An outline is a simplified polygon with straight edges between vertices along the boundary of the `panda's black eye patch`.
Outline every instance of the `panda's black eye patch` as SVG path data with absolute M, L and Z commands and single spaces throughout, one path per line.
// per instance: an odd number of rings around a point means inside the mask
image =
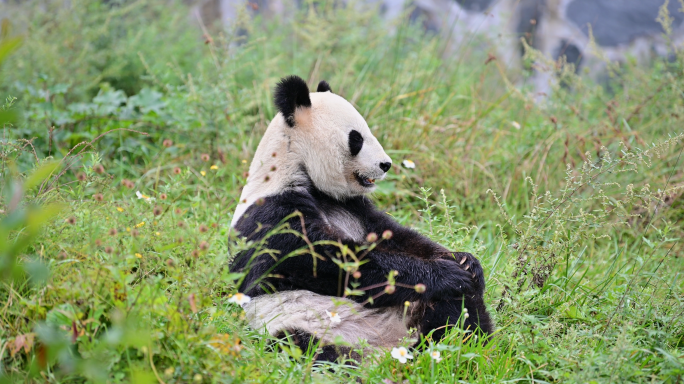
M 360 151 L 362 148 L 364 140 L 360 133 L 356 130 L 352 130 L 349 134 L 348 142 L 349 144 L 350 152 L 352 156 L 356 156 Z

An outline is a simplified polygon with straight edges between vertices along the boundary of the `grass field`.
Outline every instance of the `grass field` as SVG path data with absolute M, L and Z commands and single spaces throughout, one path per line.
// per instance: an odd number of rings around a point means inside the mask
M 389 34 L 374 14 L 335 8 L 324 3 L 305 9 L 287 22 L 244 20 L 227 32 L 209 24 L 205 35 L 192 21 L 182 3 L 142 0 L 110 4 L 73 0 L 69 9 L 26 3 L 7 11 L 0 42 L 0 117 L 5 121 L 0 144 L 2 195 L 0 211 L 0 382 L 121 382 L 144 383 L 239 382 L 497 383 L 502 382 L 682 382 L 684 378 L 684 224 L 684 140 L 684 51 L 673 51 L 674 60 L 655 62 L 651 68 L 640 68 L 628 62 L 612 68 L 610 87 L 602 87 L 563 71 L 565 86 L 539 104 L 525 93 L 524 81 L 505 71 L 505 63 L 486 59 L 493 49 L 474 37 L 452 57 L 443 57 L 444 42 L 404 23 Z M 441 352 L 441 362 L 419 352 L 404 365 L 383 351 L 365 357 L 360 365 L 313 365 L 312 354 L 292 347 L 273 348 L 274 340 L 247 327 L 240 307 L 230 302 L 237 276 L 228 272 L 228 260 L 247 245 L 234 241 L 229 225 L 251 157 L 267 124 L 275 116 L 271 90 L 280 77 L 297 73 L 312 85 L 323 79 L 356 106 L 396 164 L 374 195 L 376 203 L 400 222 L 413 227 L 450 248 L 475 253 L 483 263 L 487 281 L 486 300 L 498 327 L 490 341 L 462 342 L 467 335 L 457 329 L 442 343 L 427 348 Z M 405 158 L 416 162 L 415 170 L 398 166 Z

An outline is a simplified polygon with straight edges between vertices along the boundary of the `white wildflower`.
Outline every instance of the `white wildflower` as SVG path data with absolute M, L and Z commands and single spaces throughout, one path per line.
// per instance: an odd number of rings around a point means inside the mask
M 434 351 L 430 353 L 431 358 L 437 362 L 438 363 L 442 360 L 441 355 L 442 354 L 438 351 Z
M 136 195 L 138 199 L 143 199 L 146 201 L 154 201 L 155 199 L 155 198 L 145 195 L 138 191 L 136 191 Z
M 407 362 L 407 359 L 413 359 L 413 357 L 408 351 L 405 347 L 401 347 L 397 348 L 393 348 L 391 354 L 392 357 L 398 360 L 399 360 L 399 362 L 403 364 Z
M 410 169 L 414 169 L 415 168 L 415 164 L 412 160 L 406 159 L 402 161 L 402 165 L 406 168 Z
M 331 323 L 332 324 L 341 322 L 341 319 L 338 312 L 331 312 L 326 310 L 326 313 L 330 319 Z
M 229 302 L 237 303 L 241 306 L 251 301 L 250 297 L 242 293 L 236 293 L 236 294 L 232 296 L 229 300 Z
M 513 127 L 519 130 L 521 127 L 521 126 L 518 122 L 514 121 L 512 121 L 511 124 Z

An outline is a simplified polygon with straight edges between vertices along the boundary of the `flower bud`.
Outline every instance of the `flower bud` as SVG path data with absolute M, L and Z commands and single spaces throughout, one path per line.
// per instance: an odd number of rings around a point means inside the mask
M 418 284 L 416 284 L 414 288 L 417 293 L 424 293 L 426 290 L 426 286 L 424 284 L 420 283 Z
M 382 235 L 382 238 L 386 240 L 388 240 L 392 238 L 393 234 L 391 230 L 385 230 Z
M 387 285 L 384 290 L 385 293 L 388 294 L 392 294 L 396 291 L 396 287 L 393 285 Z
M 378 237 L 376 233 L 375 232 L 371 232 L 367 234 L 366 240 L 367 242 L 372 243 L 376 242 L 378 239 Z

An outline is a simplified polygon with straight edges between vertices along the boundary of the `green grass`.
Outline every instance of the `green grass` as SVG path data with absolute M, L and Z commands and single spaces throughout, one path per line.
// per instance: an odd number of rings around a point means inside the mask
M 403 23 L 390 35 L 373 14 L 321 5 L 304 11 L 289 22 L 247 21 L 227 32 L 209 25 L 210 40 L 189 21 L 183 5 L 143 0 L 112 6 L 76 0 L 68 11 L 27 4 L 13 14 L 13 29 L 3 28 L 3 41 L 21 35 L 22 45 L 0 64 L 0 95 L 8 98 L 0 118 L 20 117 L 4 125 L 0 148 L 3 201 L 0 206 L 0 379 L 9 382 L 357 382 L 547 382 L 681 382 L 684 377 L 684 272 L 682 121 L 684 114 L 684 54 L 679 50 L 676 60 L 642 68 L 627 63 L 617 68 L 609 89 L 564 73 L 566 84 L 541 105 L 509 85 L 517 80 L 497 61 L 484 63 L 492 47 L 473 39 L 454 57 L 443 57 L 444 42 Z M 484 265 L 487 282 L 486 300 L 499 329 L 489 342 L 465 342 L 460 330 L 432 348 L 441 352 L 443 360 L 436 364 L 427 353 L 414 353 L 414 359 L 402 365 L 385 351 L 365 357 L 360 366 L 313 365 L 311 351 L 273 347 L 274 340 L 247 327 L 240 308 L 228 302 L 237 276 L 228 273 L 228 260 L 247 244 L 236 243 L 229 225 L 251 157 L 263 132 L 275 113 L 271 91 L 279 77 L 298 73 L 312 85 L 323 79 L 356 106 L 394 161 L 414 160 L 414 171 L 396 166 L 374 195 L 378 205 L 404 224 L 414 227 L 452 249 L 476 253 Z M 152 202 L 136 198 L 136 191 L 155 198 Z

